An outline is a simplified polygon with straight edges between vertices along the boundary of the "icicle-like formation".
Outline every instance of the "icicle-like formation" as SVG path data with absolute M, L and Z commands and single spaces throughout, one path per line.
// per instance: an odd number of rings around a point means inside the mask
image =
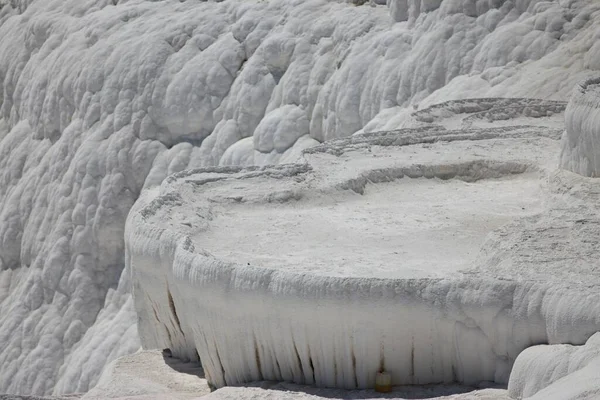
M 158 185 L 166 176 L 184 169 L 203 166 L 294 162 L 305 148 L 361 130 L 395 129 L 407 123 L 403 118 L 414 107 L 468 97 L 526 96 L 565 101 L 575 83 L 591 75 L 600 67 L 600 46 L 596 36 L 600 23 L 600 3 L 594 0 L 566 1 L 411 0 L 381 5 L 381 0 L 358 6 L 365 1 L 288 0 L 164 1 L 136 0 L 0 0 L 0 344 L 0 392 L 40 395 L 87 391 L 97 380 L 104 365 L 118 355 L 137 350 L 139 344 L 124 265 L 123 233 L 126 217 L 143 189 Z
M 600 139 L 600 76 L 582 82 L 575 87 L 565 113 L 565 131 L 563 137 L 563 144 L 561 156 L 561 167 L 585 176 L 600 177 L 600 148 L 598 143 Z
M 599 245 L 591 243 L 599 233 L 587 227 L 598 218 L 590 203 L 581 203 L 581 197 L 590 196 L 589 183 L 565 172 L 549 173 L 547 169 L 558 149 L 557 139 L 548 138 L 549 128 L 524 127 L 462 131 L 441 131 L 437 127 L 357 136 L 321 146 L 306 154 L 308 163 L 264 168 L 216 168 L 180 173 L 166 180 L 159 190 L 145 192 L 136 212 L 131 213 L 125 230 L 142 342 L 146 347 L 169 347 L 177 357 L 201 360 L 208 380 L 217 387 L 259 380 L 290 381 L 327 387 L 358 388 L 373 387 L 376 371 L 384 369 L 392 375 L 394 384 L 507 382 L 513 362 L 523 349 L 539 343 L 583 343 L 600 328 L 600 296 L 593 266 Z M 477 194 L 466 190 L 460 199 L 454 199 L 449 188 L 443 200 L 444 214 L 404 215 L 403 208 L 417 209 L 413 202 L 435 201 L 435 187 L 426 187 L 427 196 L 410 198 L 420 190 L 417 184 L 424 178 L 433 185 L 467 181 L 475 191 L 488 183 L 508 185 L 497 188 L 494 207 L 470 207 L 463 197 Z M 446 270 L 453 257 L 437 258 L 444 248 L 411 257 L 410 246 L 424 245 L 443 235 L 440 244 L 468 234 L 474 229 L 484 229 L 470 239 L 461 265 Z M 369 254 L 379 259 L 380 246 L 370 249 L 372 231 L 396 222 L 394 214 L 403 216 L 393 230 L 408 233 L 388 248 L 405 255 L 388 265 L 369 264 Z M 364 233 L 339 264 L 336 249 L 344 248 L 346 220 L 371 220 L 371 208 L 384 217 L 379 225 L 351 225 Z M 314 265 L 294 265 L 292 260 L 299 257 L 316 259 Z M 350 207 L 361 201 L 353 211 L 346 208 L 343 219 L 336 219 L 336 207 Z M 403 244 L 423 232 L 428 240 Z M 320 218 L 311 217 L 313 208 L 327 210 Z M 385 209 L 384 198 L 397 200 L 393 208 Z M 423 267 L 414 261 L 423 257 L 433 265 Z M 515 212 L 512 223 L 496 219 Z M 545 199 L 542 207 L 532 196 L 536 192 Z M 543 179 L 525 177 L 537 169 Z M 394 239 L 384 233 L 379 241 Z M 461 228 L 451 224 L 457 217 Z M 383 189 L 385 196 L 373 198 Z

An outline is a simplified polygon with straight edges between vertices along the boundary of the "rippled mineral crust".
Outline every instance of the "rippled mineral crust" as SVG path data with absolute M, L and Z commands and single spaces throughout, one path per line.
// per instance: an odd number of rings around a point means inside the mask
M 563 138 L 563 146 L 561 156 L 561 167 L 585 176 L 600 177 L 600 152 L 598 148 L 598 141 L 600 141 L 600 77 L 594 77 L 579 83 L 575 88 L 565 114 L 565 132 Z
M 529 348 L 520 354 L 515 364 L 508 388 L 509 393 L 512 398 L 525 398 L 535 400 L 560 400 L 595 399 L 600 397 L 600 339 L 600 333 L 595 333 L 583 346 L 573 346 L 568 344 L 556 345 L 542 345 Z
M 424 125 L 438 114 L 412 116 L 413 111 L 451 100 L 479 97 L 534 97 L 566 102 L 575 84 L 600 70 L 600 3 L 594 0 L 562 1 L 431 0 L 389 1 L 389 7 L 376 0 L 362 6 L 341 1 L 253 0 L 200 1 L 192 0 L 0 0 L 0 344 L 0 393 L 44 395 L 89 391 L 97 382 L 103 367 L 118 357 L 136 351 L 140 344 L 125 258 L 124 221 L 143 190 L 157 187 L 169 175 L 186 169 L 223 165 L 260 165 L 296 161 L 305 148 L 360 132 L 374 132 Z M 506 124 L 502 113 L 489 117 L 482 108 L 480 114 L 454 128 Z
M 263 167 L 224 167 L 185 171 L 171 176 L 157 189 L 146 192 L 127 222 L 126 241 L 141 339 L 147 347 L 170 347 L 179 358 L 200 358 L 209 382 L 218 387 L 259 380 L 275 380 L 349 389 L 372 387 L 376 371 L 383 368 L 392 375 L 394 384 L 508 382 L 512 365 L 520 351 L 537 343 L 584 343 L 600 326 L 600 296 L 595 268 L 600 222 L 591 200 L 595 196 L 591 179 L 555 169 L 561 130 L 551 126 L 511 126 L 454 130 L 434 124 L 423 128 L 357 135 L 327 143 L 305 151 L 303 163 Z

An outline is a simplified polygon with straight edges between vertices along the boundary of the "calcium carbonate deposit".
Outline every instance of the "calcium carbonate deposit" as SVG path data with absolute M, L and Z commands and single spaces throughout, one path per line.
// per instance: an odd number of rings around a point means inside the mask
M 596 261 L 600 245 L 594 180 L 556 169 L 561 130 L 557 126 L 564 103 L 521 99 L 501 100 L 480 99 L 445 103 L 412 114 L 414 119 L 433 121 L 421 127 L 357 135 L 329 142 L 305 151 L 303 163 L 269 167 L 213 167 L 186 171 L 169 177 L 158 189 L 145 191 L 128 221 L 126 239 L 142 342 L 146 347 L 170 348 L 176 356 L 192 360 L 199 356 L 209 383 L 219 387 L 263 380 L 352 389 L 372 388 L 377 370 L 387 370 L 396 385 L 458 382 L 473 386 L 485 381 L 511 385 L 511 395 L 533 394 L 579 368 L 555 355 L 556 362 L 572 366 L 556 379 L 540 378 L 552 368 L 522 350 L 541 343 L 584 344 L 600 327 L 600 302 Z M 487 127 L 495 118 L 505 121 L 502 127 Z M 510 373 L 515 360 L 526 366 Z M 456 131 L 454 125 L 469 125 Z
M 141 348 L 169 347 L 175 356 L 202 363 L 207 382 L 217 387 L 258 380 L 286 381 L 329 388 L 370 389 L 377 369 L 389 369 L 395 384 L 508 384 L 508 390 L 490 390 L 472 396 L 591 398 L 598 393 L 597 333 L 600 329 L 598 274 L 597 156 L 600 58 L 600 3 L 593 0 L 405 0 L 374 1 L 221 0 L 0 0 L 0 393 L 43 395 L 86 392 L 97 397 L 121 377 L 127 361 L 114 361 Z M 212 398 L 276 397 L 282 388 L 217 389 Z M 148 385 L 140 384 L 129 391 L 113 389 L 122 397 Z

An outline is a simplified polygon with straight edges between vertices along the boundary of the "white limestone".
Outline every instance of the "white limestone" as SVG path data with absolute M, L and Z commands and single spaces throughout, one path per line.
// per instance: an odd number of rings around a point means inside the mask
M 598 249 L 593 181 L 565 172 L 555 171 L 560 132 L 553 121 L 546 119 L 548 126 L 521 126 L 522 116 L 514 120 L 515 126 L 446 130 L 443 123 L 457 124 L 455 115 L 464 113 L 463 122 L 477 121 L 461 102 L 441 106 L 443 117 L 423 128 L 360 135 L 327 143 L 304 152 L 305 163 L 263 168 L 207 168 L 179 173 L 166 180 L 159 189 L 143 193 L 139 209 L 130 214 L 125 234 L 143 346 L 168 347 L 179 357 L 194 359 L 198 353 L 209 382 L 218 387 L 265 379 L 350 389 L 372 387 L 376 371 L 382 368 L 391 373 L 394 384 L 508 382 L 512 364 L 523 349 L 539 343 L 583 343 L 600 328 L 600 302 L 594 266 Z M 505 104 L 484 106 L 485 101 L 474 101 L 494 116 L 503 115 Z M 493 207 L 481 201 L 495 191 Z M 558 104 L 539 105 L 538 112 Z M 521 101 L 520 110 L 533 106 Z
M 527 349 L 518 357 L 510 379 L 509 392 L 512 398 L 525 398 L 538 400 L 545 399 L 558 399 L 562 400 L 579 399 L 592 399 L 600 396 L 600 388 L 598 384 L 600 377 L 600 334 L 596 333 L 582 346 L 560 345 L 551 345 L 537 346 Z
M 563 139 L 563 146 L 561 156 L 561 167 L 583 175 L 596 177 L 600 176 L 600 156 L 597 150 L 597 143 L 600 138 L 600 78 L 591 78 L 580 83 L 575 88 L 565 115 L 565 131 Z
M 158 186 L 168 175 L 193 167 L 236 164 L 247 165 L 297 161 L 303 150 L 325 140 L 349 136 L 355 132 L 397 128 L 411 124 L 401 118 L 418 108 L 456 98 L 514 96 L 566 100 L 576 82 L 594 75 L 600 64 L 598 40 L 599 6 L 596 1 L 560 2 L 517 1 L 495 6 L 495 2 L 408 1 L 407 21 L 396 23 L 402 4 L 358 6 L 340 1 L 226 1 L 222 2 L 119 0 L 0 0 L 0 344 L 0 392 L 44 394 L 88 391 L 97 381 L 103 366 L 116 357 L 140 348 L 126 273 L 123 236 L 126 216 L 144 189 Z
M 173 400 L 198 399 L 210 393 L 210 388 L 203 376 L 202 368 L 195 364 L 185 363 L 158 350 L 142 351 L 122 357 L 108 364 L 95 387 L 80 398 L 84 400 L 127 399 L 160 400 L 164 399 Z

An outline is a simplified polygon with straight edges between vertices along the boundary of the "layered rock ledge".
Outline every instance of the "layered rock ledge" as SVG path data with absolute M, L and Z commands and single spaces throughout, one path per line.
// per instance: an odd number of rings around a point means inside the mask
M 522 350 L 536 344 L 559 343 L 582 344 L 600 328 L 599 278 L 594 271 L 600 240 L 598 212 L 590 206 L 597 195 L 590 179 L 555 169 L 561 128 L 522 125 L 454 130 L 433 124 L 421 128 L 365 134 L 328 142 L 305 152 L 303 163 L 264 167 L 224 167 L 190 170 L 168 177 L 159 189 L 147 191 L 129 217 L 126 230 L 127 262 L 131 269 L 140 334 L 145 347 L 170 348 L 177 357 L 201 360 L 208 382 L 218 387 L 263 379 L 352 389 L 372 387 L 376 371 L 384 369 L 392 374 L 394 384 L 507 382 L 513 363 Z
M 600 177 L 600 158 L 598 148 L 598 142 L 600 138 L 600 77 L 595 77 L 583 81 L 576 86 L 565 112 L 565 131 L 563 137 L 561 160 L 562 167 L 585 176 Z

